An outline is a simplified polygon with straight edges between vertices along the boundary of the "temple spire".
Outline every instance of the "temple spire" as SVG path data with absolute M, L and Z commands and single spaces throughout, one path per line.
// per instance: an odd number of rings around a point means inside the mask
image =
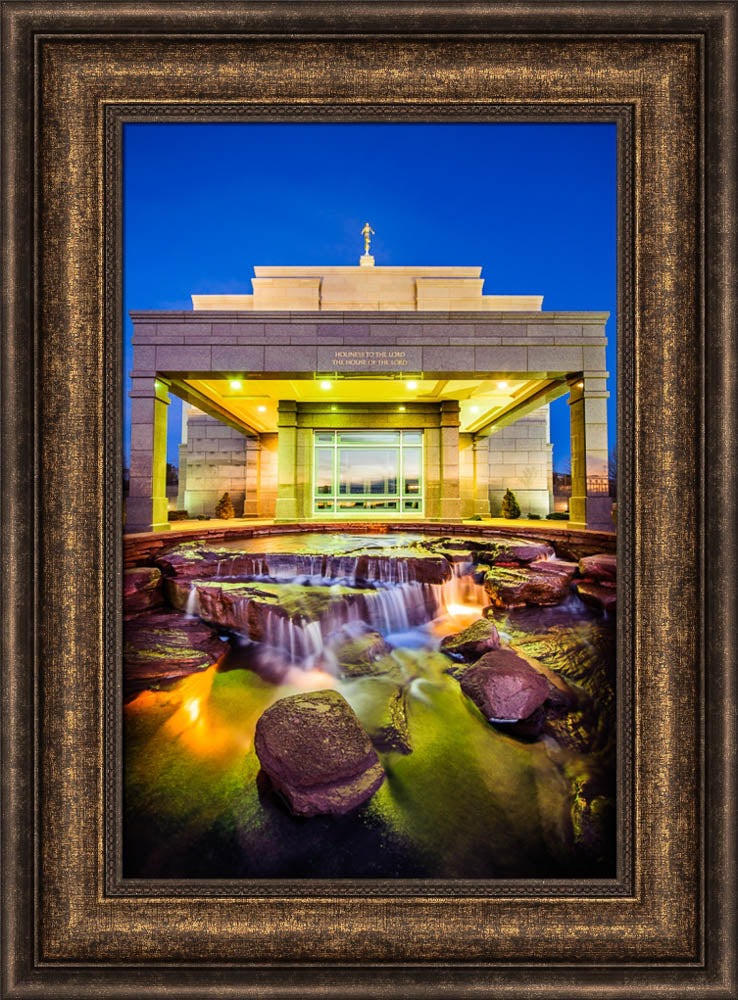
M 374 266 L 374 258 L 370 253 L 370 246 L 371 238 L 374 234 L 374 231 L 368 222 L 366 222 L 361 232 L 365 243 L 365 253 L 360 258 L 360 266 Z

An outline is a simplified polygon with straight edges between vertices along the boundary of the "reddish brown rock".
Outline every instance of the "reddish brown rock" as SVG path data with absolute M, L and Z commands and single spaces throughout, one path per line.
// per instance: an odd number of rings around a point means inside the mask
M 123 649 L 124 679 L 128 685 L 144 686 L 148 683 L 167 681 L 205 670 L 224 656 L 229 646 L 219 639 L 217 632 L 197 619 L 189 619 L 176 612 L 152 612 L 140 615 L 125 624 Z
M 461 676 L 460 682 L 463 691 L 477 706 L 488 720 L 514 722 L 528 718 L 541 707 L 549 696 L 551 685 L 547 678 L 540 674 L 526 661 L 511 650 L 501 649 L 486 654 Z
M 262 768 L 274 787 L 286 801 L 293 813 L 305 816 L 324 814 L 341 815 L 359 806 L 374 794 L 383 782 L 385 774 L 369 737 L 351 708 L 339 692 L 328 690 L 296 695 L 279 700 L 259 718 L 256 728 L 254 746 Z
M 605 553 L 600 553 L 593 555 L 584 557 L 579 560 L 579 571 L 582 577 L 593 579 L 600 582 L 615 582 L 617 577 L 617 562 L 616 555 Z
M 548 573 L 564 577 L 570 582 L 577 573 L 578 563 L 555 558 L 534 561 L 529 567 L 533 571 L 541 573 Z
M 442 640 L 440 646 L 441 651 L 469 662 L 475 661 L 485 653 L 492 650 L 500 648 L 500 639 L 495 623 L 487 619 L 479 619 L 461 632 L 445 636 Z
M 565 599 L 569 592 L 570 577 L 566 574 L 537 569 L 535 565 L 524 567 L 493 567 L 486 572 L 484 579 L 484 586 L 493 604 L 499 607 L 516 607 L 526 605 L 554 605 Z
M 545 542 L 514 540 L 507 540 L 499 544 L 498 553 L 494 561 L 506 561 L 513 560 L 523 564 L 528 564 L 536 560 L 545 559 L 554 555 L 554 550 L 551 545 Z
M 213 580 L 193 581 L 170 579 L 165 584 L 168 597 L 173 606 L 197 614 L 206 621 L 242 633 L 259 642 L 278 639 L 282 623 L 289 623 L 300 628 L 310 623 L 318 622 L 335 630 L 349 619 L 351 606 L 358 603 L 363 607 L 374 591 L 340 586 L 305 586 L 295 583 L 234 582 Z M 190 599 L 194 587 L 196 599 Z
M 613 587 L 608 587 L 583 581 L 575 584 L 575 588 L 582 601 L 589 605 L 608 611 L 615 610 L 617 602 L 616 591 Z
M 145 566 L 123 570 L 123 610 L 124 616 L 128 617 L 161 605 L 163 601 L 161 586 L 161 574 L 158 568 Z
M 236 552 L 224 549 L 210 549 L 196 543 L 189 543 L 173 549 L 157 558 L 156 563 L 165 577 L 181 580 L 208 579 L 215 577 L 272 577 L 278 579 L 288 579 L 301 576 L 320 577 L 326 579 L 347 579 L 362 582 L 381 580 L 390 583 L 413 581 L 421 583 L 438 584 L 446 582 L 452 575 L 450 563 L 443 555 L 425 551 L 421 548 L 402 553 L 387 549 L 377 553 L 365 552 L 342 554 L 296 553 L 254 553 Z

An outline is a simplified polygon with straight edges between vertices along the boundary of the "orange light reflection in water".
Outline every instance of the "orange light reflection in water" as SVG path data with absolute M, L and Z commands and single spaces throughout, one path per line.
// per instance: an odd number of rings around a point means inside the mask
M 482 617 L 483 605 L 475 604 L 448 603 L 446 607 L 446 614 L 442 614 L 431 623 L 434 634 L 441 638 L 447 635 L 454 634 L 466 628 Z
M 207 670 L 185 677 L 170 690 L 142 692 L 126 706 L 126 713 L 150 715 L 160 712 L 168 715 L 159 728 L 159 735 L 167 741 L 175 741 L 197 756 L 218 759 L 222 762 L 242 756 L 252 747 L 256 723 L 263 712 L 279 698 L 302 691 L 322 690 L 336 687 L 337 682 L 335 676 L 318 669 L 306 671 L 290 666 L 280 686 L 265 685 L 257 681 L 254 686 L 247 689 L 233 686 L 219 697 L 214 697 L 213 687 L 218 670 L 215 665 Z

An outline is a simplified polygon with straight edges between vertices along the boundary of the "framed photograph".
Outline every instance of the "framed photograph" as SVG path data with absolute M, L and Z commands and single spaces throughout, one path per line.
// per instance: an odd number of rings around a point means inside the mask
M 735 997 L 734 717 L 735 455 L 735 5 L 410 5 L 287 3 L 239 5 L 3 4 L 4 347 L 3 354 L 4 673 L 3 779 L 3 997 L 601 996 Z

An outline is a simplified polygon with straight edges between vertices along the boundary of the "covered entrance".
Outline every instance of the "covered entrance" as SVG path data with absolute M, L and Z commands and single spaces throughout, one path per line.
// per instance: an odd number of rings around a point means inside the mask
M 612 530 L 607 483 L 607 372 L 605 368 L 605 312 L 541 312 L 541 297 L 484 296 L 477 268 L 382 268 L 362 267 L 257 269 L 253 296 L 195 296 L 193 312 L 134 312 L 134 360 L 132 376 L 131 480 L 126 527 L 129 531 L 167 530 L 166 413 L 170 392 L 186 401 L 180 456 L 180 499 L 191 515 L 212 513 L 218 492 L 231 491 L 239 516 L 266 518 L 285 523 L 316 519 L 457 521 L 496 515 L 506 488 L 514 489 L 524 515 L 546 516 L 553 507 L 548 403 L 561 396 L 570 397 L 572 466 L 571 527 Z

